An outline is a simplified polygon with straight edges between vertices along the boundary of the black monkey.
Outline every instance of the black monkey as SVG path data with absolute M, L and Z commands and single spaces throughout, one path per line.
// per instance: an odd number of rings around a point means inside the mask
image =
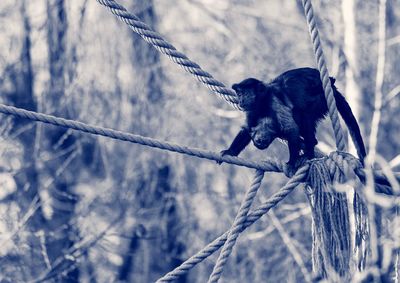
M 228 149 L 221 151 L 222 155 L 228 155 L 237 156 L 252 140 L 257 149 L 266 149 L 276 137 L 288 141 L 290 157 L 287 164 L 294 166 L 299 156 L 299 152 L 304 144 L 304 154 L 309 159 L 314 158 L 314 147 L 318 142 L 315 136 L 316 129 L 318 122 L 324 118 L 328 112 L 328 108 L 325 98 L 319 71 L 312 68 L 298 68 L 283 73 L 269 83 L 264 83 L 254 78 L 250 78 L 232 86 L 237 94 L 239 106 L 246 112 L 246 122 Z M 330 78 L 337 108 L 348 127 L 359 157 L 362 163 L 366 155 L 365 148 L 358 124 L 348 103 L 334 85 L 336 79 Z

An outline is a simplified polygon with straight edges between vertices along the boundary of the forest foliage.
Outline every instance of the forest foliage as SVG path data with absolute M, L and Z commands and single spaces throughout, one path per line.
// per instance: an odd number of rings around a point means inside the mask
M 37 282 L 51 280 L 58 282 L 152 282 L 181 263 L 230 227 L 253 174 L 252 170 L 176 154 L 34 122 L 1 114 L 0 133 L 0 282 Z M 243 122 L 244 114 L 235 110 L 133 32 L 106 9 L 93 0 L 1 0 L 0 8 L 0 103 L 26 109 L 217 152 L 227 147 Z M 267 82 L 288 69 L 307 66 L 316 67 L 301 1 L 285 0 L 184 0 L 174 1 L 152 0 L 124 0 L 119 2 L 162 35 L 182 52 L 228 86 L 251 76 Z M 313 0 L 314 6 L 330 73 L 356 113 L 368 148 L 375 103 L 379 37 L 379 1 Z M 300 282 L 306 280 L 291 249 L 287 246 L 287 237 L 311 274 L 311 213 L 304 190 L 297 189 L 271 212 L 242 234 L 224 271 L 224 282 Z M 400 163 L 399 115 L 400 69 L 400 3 L 395 0 L 386 0 L 385 5 L 385 55 L 381 91 L 383 98 L 376 145 L 377 152 L 391 169 L 398 170 Z M 263 152 L 250 145 L 240 156 L 261 161 L 265 156 L 287 161 L 288 153 L 285 145 L 276 142 Z M 285 184 L 287 178 L 277 173 L 267 173 L 254 206 L 265 200 Z M 179 282 L 206 282 L 216 258 L 215 254 L 181 278 Z M 385 241 L 398 244 L 400 218 L 391 210 L 384 213 Z M 326 153 L 336 149 L 329 120 L 318 127 L 319 148 Z M 345 21 L 343 14 L 350 11 L 354 17 Z

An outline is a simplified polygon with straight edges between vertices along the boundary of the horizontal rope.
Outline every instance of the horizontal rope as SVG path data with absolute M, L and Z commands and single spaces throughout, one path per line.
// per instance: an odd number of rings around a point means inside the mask
M 160 149 L 205 159 L 223 162 L 239 166 L 270 172 L 282 172 L 289 177 L 290 175 L 286 164 L 274 158 L 268 158 L 263 161 L 256 162 L 237 157 L 227 155 L 222 157 L 219 153 L 201 149 L 178 145 L 174 143 L 159 140 L 142 136 L 102 127 L 94 126 L 76 121 L 36 112 L 2 104 L 0 102 L 0 113 L 1 113 L 35 121 L 64 127 L 83 132 L 129 142 Z M 383 173 L 373 171 L 379 182 L 390 185 Z M 363 182 L 365 179 L 365 171 L 360 168 L 355 168 L 355 173 Z M 395 172 L 395 177 L 400 181 L 400 175 Z M 323 154 L 317 151 L 321 158 Z
M 255 162 L 232 156 L 223 156 L 219 153 L 201 149 L 193 148 L 151 138 L 102 127 L 91 125 L 76 121 L 36 112 L 2 104 L 0 104 L 0 113 L 16 116 L 18 117 L 63 127 L 87 133 L 111 138 L 117 140 L 126 141 L 151 147 L 196 157 L 206 159 L 223 162 L 254 169 L 273 172 L 282 172 L 285 168 L 286 164 L 273 159 L 268 159 L 262 162 Z
M 196 63 L 192 61 L 184 54 L 179 51 L 171 44 L 164 39 L 161 35 L 139 19 L 136 15 L 129 13 L 124 7 L 113 0 L 97 0 L 97 2 L 106 7 L 120 20 L 125 23 L 136 33 L 141 36 L 144 40 L 152 45 L 161 53 L 166 55 L 175 63 L 181 66 L 186 71 L 193 75 L 199 81 L 212 91 L 217 94 L 235 108 L 239 109 L 236 98 L 236 93 L 232 90 L 228 88 L 222 83 L 213 78 L 212 75 L 205 71 Z
M 288 180 L 287 184 L 256 209 L 249 213 L 242 227 L 241 232 L 254 223 L 282 200 L 290 193 L 301 183 L 303 182 L 308 173 L 309 164 L 307 163 L 297 171 L 295 175 L 290 179 Z M 196 265 L 208 257 L 220 248 L 226 241 L 229 234 L 229 230 L 209 244 L 196 254 L 187 260 L 179 266 L 156 281 L 159 283 L 164 282 L 171 282 L 178 279 L 181 276 L 185 274 Z

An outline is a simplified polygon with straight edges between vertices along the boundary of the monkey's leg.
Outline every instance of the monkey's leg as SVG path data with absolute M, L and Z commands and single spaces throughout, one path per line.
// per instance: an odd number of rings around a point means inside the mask
M 297 127 L 295 128 L 291 128 L 288 132 L 287 137 L 289 152 L 290 156 L 289 158 L 288 165 L 294 167 L 299 157 L 299 153 L 301 148 L 302 141 L 300 137 L 300 133 Z
M 318 142 L 315 136 L 316 126 L 316 120 L 314 117 L 310 116 L 310 114 L 305 112 L 305 110 L 294 110 L 293 113 L 293 117 L 296 123 L 299 127 L 300 135 L 303 137 L 304 141 L 304 153 L 307 158 L 310 159 L 314 158 L 314 150 L 315 146 Z
M 305 118 L 304 120 L 305 122 L 303 126 L 304 127 L 303 132 L 302 134 L 304 139 L 305 145 L 305 154 L 308 159 L 311 159 L 315 157 L 315 154 L 314 149 L 318 142 L 315 136 L 316 128 L 316 123 L 314 119 L 310 118 Z

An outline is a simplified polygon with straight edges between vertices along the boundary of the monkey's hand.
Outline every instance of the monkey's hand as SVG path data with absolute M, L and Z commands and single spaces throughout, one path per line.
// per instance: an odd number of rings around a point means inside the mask
M 228 155 L 235 156 L 228 148 L 227 150 L 222 150 L 221 153 L 220 151 L 221 157 Z M 223 162 L 222 160 L 217 160 L 217 162 L 216 160 L 217 164 L 221 165 Z

